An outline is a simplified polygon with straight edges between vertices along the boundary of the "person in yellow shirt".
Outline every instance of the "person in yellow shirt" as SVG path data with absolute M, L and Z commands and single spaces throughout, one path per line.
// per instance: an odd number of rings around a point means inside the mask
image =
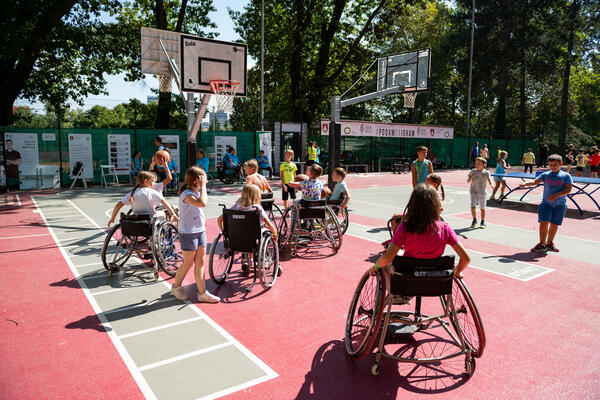
M 533 173 L 533 166 L 535 163 L 535 156 L 531 148 L 528 148 L 526 153 L 523 156 L 522 160 L 522 164 L 524 167 L 524 173 L 528 173 L 527 172 L 529 168 L 530 173 Z
M 307 152 L 306 172 L 308 175 L 309 168 L 312 164 L 319 163 L 319 160 L 320 150 L 318 146 L 316 141 L 313 141 L 310 147 L 308 147 Z
M 296 198 L 295 188 L 289 186 L 289 183 L 294 181 L 296 175 L 297 167 L 293 161 L 294 153 L 292 149 L 287 149 L 284 154 L 285 162 L 282 163 L 280 167 L 280 174 L 282 186 L 282 197 L 284 204 L 284 206 L 287 210 L 287 205 L 288 197 L 292 199 L 292 203 Z

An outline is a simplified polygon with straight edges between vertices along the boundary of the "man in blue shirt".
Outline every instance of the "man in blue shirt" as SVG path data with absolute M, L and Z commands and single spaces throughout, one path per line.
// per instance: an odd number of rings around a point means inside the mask
M 550 170 L 539 175 L 535 181 L 519 185 L 522 189 L 529 186 L 544 184 L 543 199 L 538 208 L 538 221 L 540 225 L 539 232 L 540 242 L 530 251 L 549 251 L 558 252 L 559 250 L 553 243 L 554 238 L 567 210 L 566 197 L 571 191 L 573 181 L 571 175 L 559 169 L 562 164 L 562 156 L 555 154 L 548 157 L 548 165 Z
M 260 170 L 268 170 L 269 172 L 269 176 L 272 176 L 273 172 L 272 168 L 269 164 L 269 160 L 267 156 L 265 154 L 263 150 L 259 150 L 259 156 L 256 160 L 258 164 Z
M 227 153 L 224 155 L 223 160 L 223 165 L 225 169 L 233 169 L 238 177 L 240 176 L 241 168 L 241 167 L 238 156 L 235 153 L 235 149 L 232 147 L 230 147 Z
M 196 164 L 206 172 L 208 172 L 209 166 L 209 159 L 205 157 L 205 153 L 204 150 L 200 149 L 197 151 L 197 155 Z
M 471 151 L 470 157 L 471 155 L 471 161 L 470 168 L 473 168 L 475 161 L 476 158 L 479 157 L 479 149 L 478 142 L 475 142 L 475 144 Z

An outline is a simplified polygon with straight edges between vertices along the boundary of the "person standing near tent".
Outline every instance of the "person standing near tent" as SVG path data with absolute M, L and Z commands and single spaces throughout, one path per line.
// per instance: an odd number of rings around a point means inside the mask
M 318 146 L 316 141 L 313 141 L 307 151 L 306 173 L 308 174 L 308 169 L 312 164 L 319 163 L 319 160 L 320 150 Z

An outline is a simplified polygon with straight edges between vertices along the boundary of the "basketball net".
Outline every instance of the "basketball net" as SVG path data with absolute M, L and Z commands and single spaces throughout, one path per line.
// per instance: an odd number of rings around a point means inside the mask
M 403 93 L 404 101 L 404 107 L 407 108 L 414 108 L 417 95 L 417 92 L 406 92 L 408 93 Z
M 229 80 L 210 80 L 210 86 L 215 96 L 217 103 L 217 110 L 227 112 L 229 115 L 232 111 L 233 105 L 233 100 L 237 92 L 241 82 Z
M 159 83 L 159 91 L 163 93 L 170 93 L 172 90 L 172 79 L 171 75 L 159 75 L 157 76 Z

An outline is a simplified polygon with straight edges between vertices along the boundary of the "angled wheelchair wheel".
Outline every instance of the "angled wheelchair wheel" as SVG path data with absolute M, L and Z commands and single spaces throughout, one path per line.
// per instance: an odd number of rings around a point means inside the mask
M 179 240 L 178 231 L 176 226 L 170 222 L 165 222 L 157 226 L 157 232 L 155 236 L 156 243 L 154 247 L 154 255 L 160 269 L 170 276 L 175 276 L 178 269 L 183 263 L 183 258 Z
M 131 256 L 135 248 L 138 239 L 122 235 L 121 226 L 117 223 L 108 231 L 101 250 L 101 257 L 103 265 L 110 273 L 115 272 L 122 268 L 127 261 Z
M 456 318 L 451 314 L 451 319 L 455 330 L 460 330 L 468 347 L 472 350 L 472 355 L 478 358 L 482 356 L 485 346 L 485 334 L 482 322 L 478 311 L 471 295 L 466 285 L 462 279 L 455 278 L 453 283 L 452 298 L 456 314 Z
M 281 250 L 281 248 L 289 243 L 293 233 L 293 224 L 295 219 L 294 217 L 293 206 L 290 206 L 283 214 L 283 215 L 278 226 L 277 225 L 278 231 L 279 246 Z
M 217 284 L 222 284 L 226 279 L 231 270 L 234 259 L 234 253 L 225 247 L 223 235 L 221 231 L 215 238 L 211 246 L 209 257 L 208 269 L 211 280 Z
M 279 251 L 278 246 L 272 235 L 270 233 L 264 235 L 259 251 L 258 267 L 260 280 L 262 286 L 266 290 L 272 287 L 276 280 L 279 267 Z
M 340 226 L 342 234 L 345 234 L 348 228 L 349 222 L 349 216 L 348 211 L 346 207 L 342 208 L 340 207 L 338 212 L 337 213 L 338 219 L 340 223 Z
M 207 173 L 207 183 L 206 185 L 207 193 L 210 193 L 212 190 L 214 186 L 214 179 L 212 175 Z
M 284 213 L 283 209 L 277 205 L 278 204 L 273 203 L 271 210 L 268 211 L 268 216 L 271 220 L 276 226 L 278 230 L 278 232 L 283 219 Z
M 367 272 L 364 274 L 358 284 L 351 302 L 347 319 L 345 333 L 345 345 L 347 353 L 354 358 L 360 359 L 371 350 L 374 341 L 377 334 L 382 317 L 385 299 L 385 286 L 383 273 L 379 270 L 372 275 Z
M 327 207 L 327 218 L 326 222 L 329 233 L 334 242 L 334 250 L 337 251 L 341 248 L 343 240 L 343 234 L 340 222 L 331 207 Z

